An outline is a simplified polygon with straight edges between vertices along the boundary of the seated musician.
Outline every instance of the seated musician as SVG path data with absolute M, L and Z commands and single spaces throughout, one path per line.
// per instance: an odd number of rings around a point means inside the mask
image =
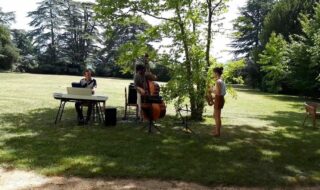
M 93 107 L 92 103 L 88 102 L 81 101 L 77 101 L 75 104 L 76 112 L 77 110 L 78 119 L 78 123 L 81 124 L 87 124 L 90 120 L 91 115 Z M 95 79 L 92 78 L 92 72 L 90 69 L 86 69 L 83 74 L 84 74 L 84 78 L 80 80 L 80 86 L 83 88 L 88 88 L 92 89 L 92 94 L 94 94 L 97 87 L 97 83 Z M 88 106 L 87 115 L 87 117 L 85 121 L 84 119 L 83 113 L 81 107 L 82 105 Z
M 147 52 L 144 56 L 143 61 L 144 67 L 145 65 L 145 70 L 146 70 L 145 74 L 148 79 L 153 80 L 153 81 L 157 79 L 157 76 L 152 73 L 150 67 L 149 60 L 149 56 Z
M 136 72 L 134 78 L 134 84 L 136 88 L 137 92 L 137 97 L 138 113 L 141 120 L 143 119 L 143 116 L 141 106 L 141 96 L 147 95 L 148 91 L 147 80 L 145 73 L 146 73 L 146 69 L 144 65 L 140 64 L 136 65 Z
M 141 64 L 138 64 L 136 67 L 136 73 L 134 77 L 134 84 L 136 88 L 137 92 L 137 98 L 138 110 L 138 114 L 141 120 L 143 119 L 143 116 L 141 106 L 141 96 L 145 96 L 149 95 L 149 94 L 148 80 L 154 80 L 154 77 L 150 75 L 147 75 L 145 66 Z

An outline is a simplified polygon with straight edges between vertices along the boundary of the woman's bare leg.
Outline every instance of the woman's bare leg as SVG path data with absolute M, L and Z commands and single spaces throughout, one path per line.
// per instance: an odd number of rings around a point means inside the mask
M 222 125 L 221 120 L 221 110 L 219 109 L 214 109 L 214 115 L 216 126 L 214 134 L 216 136 L 220 136 L 221 126 Z

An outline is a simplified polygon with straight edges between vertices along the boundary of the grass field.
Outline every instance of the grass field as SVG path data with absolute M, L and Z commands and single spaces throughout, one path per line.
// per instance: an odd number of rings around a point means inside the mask
M 52 92 L 64 92 L 71 82 L 78 81 L 80 77 L 0 73 L 1 85 L 0 98 L 0 167 L 5 167 L 32 170 L 45 175 L 79 176 L 83 177 L 132 178 L 148 178 L 190 181 L 210 186 L 217 186 L 274 187 L 311 186 L 320 184 L 320 131 L 311 127 L 310 120 L 307 127 L 302 128 L 301 124 L 304 117 L 303 100 L 296 97 L 268 94 L 244 88 L 237 88 L 238 98 L 234 99 L 227 97 L 226 107 L 223 111 L 223 124 L 222 137 L 217 139 L 209 135 L 213 125 L 212 108 L 206 107 L 206 121 L 199 123 L 192 123 L 191 128 L 196 132 L 196 136 L 185 133 L 177 129 L 178 125 L 173 108 L 169 106 L 168 116 L 159 122 L 161 129 L 161 134 L 149 135 L 140 129 L 141 124 L 133 122 L 119 122 L 118 126 L 108 128 L 97 125 L 86 127 L 76 126 L 74 104 L 67 104 L 67 110 L 61 122 L 55 127 L 53 122 L 59 102 L 52 98 Z M 97 94 L 110 96 L 107 105 L 117 107 L 121 110 L 124 104 L 124 88 L 131 82 L 127 80 L 97 78 L 98 86 Z M 119 118 L 123 117 L 120 112 Z

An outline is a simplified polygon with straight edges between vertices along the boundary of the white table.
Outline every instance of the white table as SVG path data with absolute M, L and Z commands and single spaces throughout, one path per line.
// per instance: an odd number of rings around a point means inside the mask
M 80 101 L 94 103 L 98 106 L 99 114 L 98 112 L 100 119 L 101 117 L 104 122 L 104 116 L 105 104 L 108 99 L 108 97 L 107 96 L 103 96 L 95 95 L 89 96 L 75 95 L 59 93 L 54 93 L 53 95 L 54 99 L 59 100 L 60 100 L 60 105 L 55 119 L 55 123 L 56 125 L 58 121 L 61 121 L 64 110 L 65 104 L 68 102 L 75 102 Z M 101 103 L 103 104 L 101 107 Z

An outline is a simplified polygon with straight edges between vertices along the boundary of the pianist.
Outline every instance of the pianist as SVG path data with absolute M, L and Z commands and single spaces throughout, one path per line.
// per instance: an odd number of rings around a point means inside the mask
M 92 103 L 91 102 L 77 101 L 75 104 L 76 112 L 77 110 L 78 119 L 78 123 L 79 125 L 84 124 L 88 124 L 88 123 L 90 120 L 91 115 L 93 107 Z M 94 94 L 97 87 L 97 83 L 95 79 L 92 78 L 92 71 L 89 69 L 87 69 L 83 72 L 84 78 L 80 80 L 80 86 L 83 88 L 88 88 L 92 89 L 92 94 Z M 86 119 L 84 120 L 83 112 L 82 111 L 81 106 L 88 106 L 87 115 Z

